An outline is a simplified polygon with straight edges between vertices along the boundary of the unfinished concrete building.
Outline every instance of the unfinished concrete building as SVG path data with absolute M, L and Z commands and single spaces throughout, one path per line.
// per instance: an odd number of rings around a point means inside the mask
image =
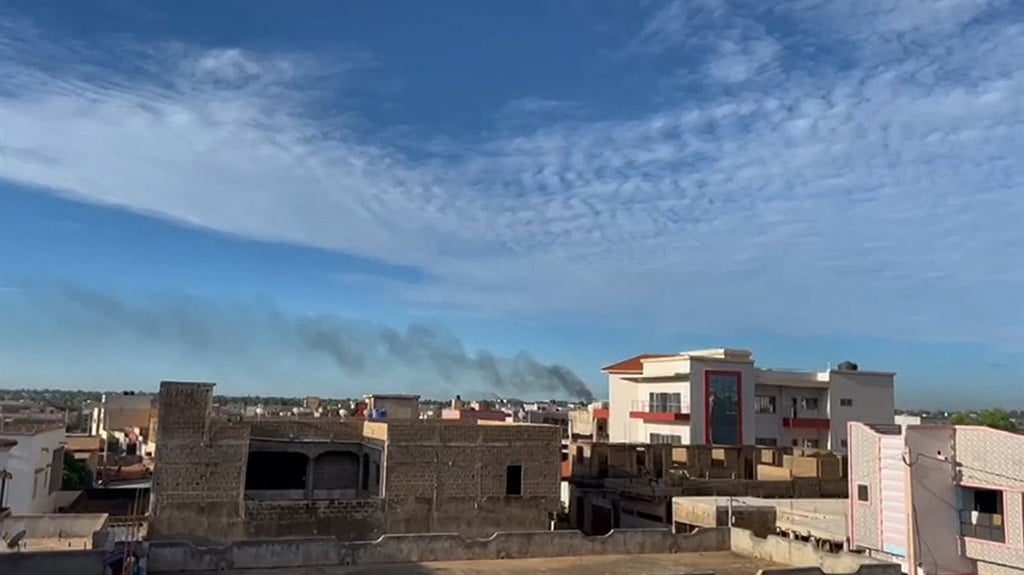
M 569 513 L 568 524 L 588 534 L 603 534 L 615 528 L 639 528 L 664 526 L 672 523 L 672 498 L 682 496 L 723 496 L 775 498 L 846 498 L 849 488 L 840 471 L 841 458 L 832 454 L 787 447 L 600 443 L 574 442 L 569 445 L 565 474 L 568 487 L 565 499 Z
M 485 536 L 499 530 L 546 530 L 559 507 L 560 429 L 550 426 L 451 420 L 392 420 L 388 421 L 269 419 L 254 421 L 213 417 L 212 406 L 213 384 L 162 382 L 160 394 L 160 440 L 153 482 L 150 537 L 226 541 L 245 538 L 328 535 L 347 540 L 374 538 L 384 533 L 455 532 L 469 536 Z

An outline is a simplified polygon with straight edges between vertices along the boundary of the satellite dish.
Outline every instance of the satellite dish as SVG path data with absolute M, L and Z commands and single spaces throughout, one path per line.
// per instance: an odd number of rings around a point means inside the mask
M 27 534 L 27 530 L 21 530 L 8 540 L 6 543 L 7 548 L 11 550 L 17 549 L 19 546 L 21 541 L 25 538 Z

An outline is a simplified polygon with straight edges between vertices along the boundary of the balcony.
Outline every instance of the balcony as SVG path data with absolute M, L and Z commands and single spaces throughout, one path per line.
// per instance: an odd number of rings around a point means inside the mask
M 800 429 L 822 429 L 826 430 L 830 428 L 830 419 L 826 418 L 794 417 L 783 417 L 783 428 Z
M 639 419 L 649 423 L 685 423 L 690 421 L 690 412 L 689 405 L 685 403 L 668 403 L 644 401 L 633 401 L 629 415 L 630 419 Z

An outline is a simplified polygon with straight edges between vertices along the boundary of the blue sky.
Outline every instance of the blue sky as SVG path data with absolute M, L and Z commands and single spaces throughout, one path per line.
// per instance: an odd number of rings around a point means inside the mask
M 850 358 L 869 369 L 898 371 L 898 401 L 902 406 L 1024 405 L 1024 9 L 1020 2 L 968 0 L 733 2 L 233 2 L 0 2 L 0 385 L 153 389 L 161 378 L 218 380 L 222 392 L 346 395 L 375 391 L 418 391 L 430 395 L 491 391 L 531 397 L 557 394 L 555 363 L 571 368 L 599 397 L 607 394 L 599 366 L 638 353 L 724 346 L 750 348 L 761 365 L 815 369 Z

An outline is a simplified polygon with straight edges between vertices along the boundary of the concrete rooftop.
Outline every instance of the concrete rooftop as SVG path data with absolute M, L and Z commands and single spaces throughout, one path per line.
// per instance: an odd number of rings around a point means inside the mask
M 755 575 L 759 569 L 782 566 L 768 561 L 737 555 L 730 552 L 709 552 L 704 553 L 655 554 L 647 555 L 618 555 L 477 561 L 466 561 L 405 564 L 387 564 L 368 566 L 326 567 L 232 571 L 221 571 L 226 575 L 236 574 L 253 575 L 528 575 L 576 575 L 583 573 L 590 575 L 673 575 L 685 573 L 713 571 L 717 575 Z

